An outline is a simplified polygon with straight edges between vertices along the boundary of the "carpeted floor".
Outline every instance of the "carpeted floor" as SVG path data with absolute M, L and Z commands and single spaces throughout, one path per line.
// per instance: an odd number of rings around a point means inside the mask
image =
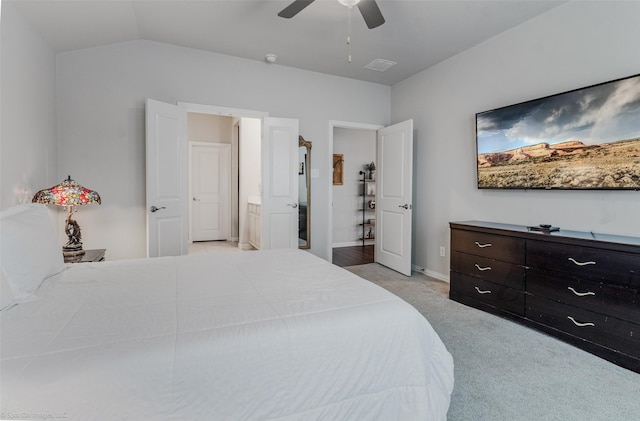
M 640 374 L 621 368 L 602 359 L 544 334 L 499 317 L 471 308 L 448 299 L 449 284 L 416 273 L 408 277 L 374 263 L 365 265 L 345 267 L 350 271 L 383 287 L 410 303 L 424 315 L 438 333 L 454 358 L 455 384 L 448 416 L 448 421 L 543 421 L 553 420 L 570 421 L 623 421 L 640 420 Z

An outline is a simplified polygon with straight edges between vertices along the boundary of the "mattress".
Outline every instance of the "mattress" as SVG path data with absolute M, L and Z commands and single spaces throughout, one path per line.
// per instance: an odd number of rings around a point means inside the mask
M 83 420 L 196 420 L 445 420 L 453 385 L 453 362 L 450 354 L 427 320 L 411 306 L 386 290 L 299 249 L 213 254 L 68 265 L 64 271 L 43 281 L 34 300 L 1 312 L 1 418 L 61 418 Z

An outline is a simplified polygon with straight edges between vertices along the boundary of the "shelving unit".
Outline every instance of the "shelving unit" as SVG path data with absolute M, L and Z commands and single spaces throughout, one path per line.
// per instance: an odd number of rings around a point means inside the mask
M 362 188 L 361 197 L 362 195 L 362 222 L 359 224 L 362 228 L 362 235 L 360 239 L 363 247 L 366 245 L 375 243 L 375 180 L 366 178 L 366 174 L 364 171 L 360 171 Z M 373 192 L 371 195 L 371 186 L 373 186 Z

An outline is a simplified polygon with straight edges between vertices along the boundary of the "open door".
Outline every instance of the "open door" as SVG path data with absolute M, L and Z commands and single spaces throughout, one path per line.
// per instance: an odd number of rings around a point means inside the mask
M 188 180 L 187 176 L 188 158 L 187 135 L 187 114 L 185 109 L 174 105 L 147 99 L 146 104 L 146 195 L 147 217 L 147 257 L 155 257 L 188 254 Z
M 288 248 L 298 249 L 298 120 L 266 117 L 263 120 L 262 172 L 262 249 Z
M 407 121 L 380 129 L 377 134 L 377 179 L 376 212 L 376 242 L 375 261 L 407 276 L 411 276 L 412 206 L 413 120 Z

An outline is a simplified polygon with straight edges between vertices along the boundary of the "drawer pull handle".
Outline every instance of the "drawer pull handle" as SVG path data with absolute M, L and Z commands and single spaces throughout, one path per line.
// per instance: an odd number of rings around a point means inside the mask
M 485 271 L 493 269 L 490 267 L 481 267 L 477 264 L 475 264 L 475 267 L 480 271 Z
M 574 288 L 570 287 L 567 288 L 571 291 L 576 295 L 580 297 L 585 296 L 592 295 L 596 295 L 595 293 L 590 291 L 586 292 L 577 292 Z
M 475 244 L 480 248 L 491 247 L 492 245 L 493 244 L 489 243 L 482 244 L 476 241 Z
M 577 321 L 571 316 L 567 316 L 567 318 L 573 322 L 576 326 L 581 327 L 591 326 L 595 326 L 595 324 L 590 322 L 582 323 Z
M 476 286 L 475 288 L 478 293 L 481 294 L 489 294 L 492 292 L 489 290 L 481 290 Z
M 594 265 L 597 263 L 593 261 L 580 262 L 570 257 L 568 260 L 579 266 Z

